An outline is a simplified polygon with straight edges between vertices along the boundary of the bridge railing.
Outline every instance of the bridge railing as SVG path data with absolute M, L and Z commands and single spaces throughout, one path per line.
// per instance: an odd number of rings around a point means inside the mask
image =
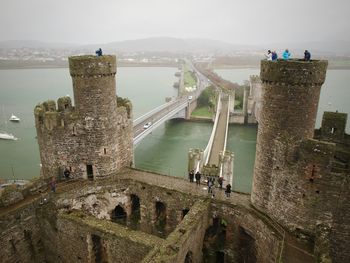
M 218 121 L 221 109 L 221 93 L 219 93 L 217 107 L 215 119 L 211 135 L 207 145 L 204 151 L 203 157 L 205 166 L 207 163 L 208 165 L 210 154 L 212 147 L 216 131 L 218 123 Z
M 226 126 L 225 132 L 224 147 L 223 152 L 227 151 L 226 150 L 227 143 L 228 131 L 229 122 L 230 114 L 230 109 L 231 97 L 229 94 L 228 103 L 227 115 Z M 221 163 L 220 168 L 220 172 L 219 176 L 222 177 L 223 165 L 223 163 Z
M 155 108 L 143 115 L 139 117 L 133 121 L 133 126 L 135 126 L 141 123 L 154 114 L 161 111 L 166 108 L 173 104 L 174 104 L 178 102 L 178 100 L 173 100 L 169 102 L 161 105 Z
M 177 101 L 178 105 L 170 110 L 163 116 L 158 120 L 152 124 L 152 126 L 147 129 L 146 129 L 141 133 L 135 137 L 133 141 L 135 147 L 145 136 L 146 136 L 159 126 L 165 121 L 169 119 L 177 113 L 188 106 L 188 102 L 186 101 Z

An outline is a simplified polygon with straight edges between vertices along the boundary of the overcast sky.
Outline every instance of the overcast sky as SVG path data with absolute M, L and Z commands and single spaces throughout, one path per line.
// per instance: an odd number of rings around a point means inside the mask
M 65 0 L 0 0 L 0 40 L 37 40 L 55 42 L 63 42 L 84 44 L 101 43 L 159 36 L 186 38 L 207 38 L 241 44 L 261 44 L 273 42 L 300 41 L 350 40 L 350 0 L 201 0 Z

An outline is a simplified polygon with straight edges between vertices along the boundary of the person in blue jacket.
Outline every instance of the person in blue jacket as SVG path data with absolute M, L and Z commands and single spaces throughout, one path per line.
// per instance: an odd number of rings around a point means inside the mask
M 271 56 L 272 60 L 272 61 L 276 61 L 278 57 L 277 54 L 277 52 L 275 51 L 272 52 L 272 58 Z
M 304 55 L 304 60 L 306 61 L 310 61 L 311 59 L 311 53 L 307 50 L 305 50 Z
M 283 59 L 285 60 L 289 60 L 291 55 L 291 54 L 287 48 L 283 53 L 282 56 Z

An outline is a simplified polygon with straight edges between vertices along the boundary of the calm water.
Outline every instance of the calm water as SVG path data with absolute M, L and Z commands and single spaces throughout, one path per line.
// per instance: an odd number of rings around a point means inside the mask
M 56 99 L 67 94 L 73 97 L 70 77 L 67 69 L 35 69 L 31 70 L 0 70 L 0 129 L 6 129 L 20 138 L 17 142 L 0 140 L 0 178 L 12 178 L 12 167 L 16 178 L 31 178 L 39 175 L 39 157 L 33 117 L 33 109 L 37 103 L 50 99 Z M 210 135 L 212 125 L 208 123 L 194 123 L 176 120 L 172 120 L 164 124 L 142 141 L 135 151 L 135 162 L 137 167 L 144 169 L 174 176 L 185 177 L 187 172 L 187 154 L 189 148 L 204 148 Z M 117 81 L 117 92 L 119 96 L 130 98 L 133 103 L 135 118 L 163 103 L 166 96 L 176 96 L 176 89 L 172 88 L 176 68 L 118 68 Z M 256 128 L 237 125 L 230 125 L 227 149 L 235 152 L 234 169 L 235 181 L 234 188 L 239 191 L 250 192 L 252 174 L 255 156 Z M 349 106 L 344 102 L 349 100 L 349 94 L 346 90 L 346 84 L 350 82 L 350 71 L 334 71 L 328 71 L 327 81 L 323 88 L 320 103 L 320 108 L 349 112 Z M 218 74 L 232 81 L 241 83 L 252 74 L 259 74 L 258 70 L 252 69 L 236 69 L 234 70 L 217 70 Z M 12 112 L 21 118 L 21 122 L 17 124 L 6 122 Z M 338 108 L 331 108 L 336 104 Z M 331 107 L 328 102 L 332 103 Z
M 322 117 L 323 111 L 337 111 L 347 113 L 350 115 L 350 86 L 350 70 L 328 70 L 327 73 L 326 80 L 321 89 L 321 94 L 319 103 L 318 112 L 316 123 L 316 127 L 319 128 L 321 124 Z M 219 69 L 214 71 L 224 78 L 233 82 L 236 82 L 242 85 L 249 75 L 259 75 L 259 69 Z M 348 120 L 346 129 L 349 134 L 350 132 L 350 120 Z
M 73 94 L 71 80 L 68 69 L 29 69 L 27 70 L 0 70 L 0 130 L 5 130 L 14 134 L 20 140 L 16 141 L 10 141 L 0 140 L 0 178 L 12 178 L 12 169 L 16 178 L 28 179 L 39 175 L 39 165 L 40 161 L 37 143 L 35 139 L 36 133 L 34 125 L 33 109 L 37 103 L 50 99 L 56 99 L 68 94 L 73 98 Z M 117 79 L 117 92 L 119 96 L 131 98 L 134 108 L 134 116 L 135 118 L 165 102 L 165 97 L 170 96 L 176 96 L 177 92 L 172 86 L 176 79 L 174 75 L 176 68 L 148 68 L 118 68 Z M 12 123 L 7 121 L 12 112 L 22 119 L 20 123 Z

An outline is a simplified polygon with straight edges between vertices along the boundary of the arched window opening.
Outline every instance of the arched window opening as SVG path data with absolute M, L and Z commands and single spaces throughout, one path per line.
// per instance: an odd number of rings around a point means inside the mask
M 111 215 L 111 219 L 113 222 L 125 224 L 126 222 L 127 215 L 124 209 L 119 205 L 117 206 L 116 206 L 114 210 L 113 210 Z
M 226 262 L 233 262 L 233 258 L 226 256 L 224 252 L 226 247 L 226 233 L 227 223 L 225 220 L 215 216 L 212 220 L 212 225 L 209 226 L 206 231 L 203 242 L 203 246 L 202 250 L 203 256 L 203 261 L 208 262 Z
M 256 253 L 257 255 L 256 250 L 255 239 L 250 235 L 247 232 L 243 227 L 239 226 L 238 235 L 237 261 L 240 262 L 255 263 L 257 262 Z
M 166 207 L 164 203 L 157 201 L 155 205 L 155 225 L 158 232 L 164 232 L 166 224 Z
M 185 258 L 184 263 L 192 263 L 193 261 L 193 255 L 192 251 L 188 251 L 188 253 L 187 253 Z
M 106 248 L 103 241 L 100 236 L 92 234 L 91 236 L 92 246 L 92 250 L 94 257 L 94 262 L 97 263 L 104 263 L 108 262 L 108 257 Z
M 130 198 L 131 200 L 131 212 L 130 219 L 131 227 L 137 228 L 137 227 L 139 223 L 141 218 L 140 201 L 139 197 L 137 195 L 131 194 Z

